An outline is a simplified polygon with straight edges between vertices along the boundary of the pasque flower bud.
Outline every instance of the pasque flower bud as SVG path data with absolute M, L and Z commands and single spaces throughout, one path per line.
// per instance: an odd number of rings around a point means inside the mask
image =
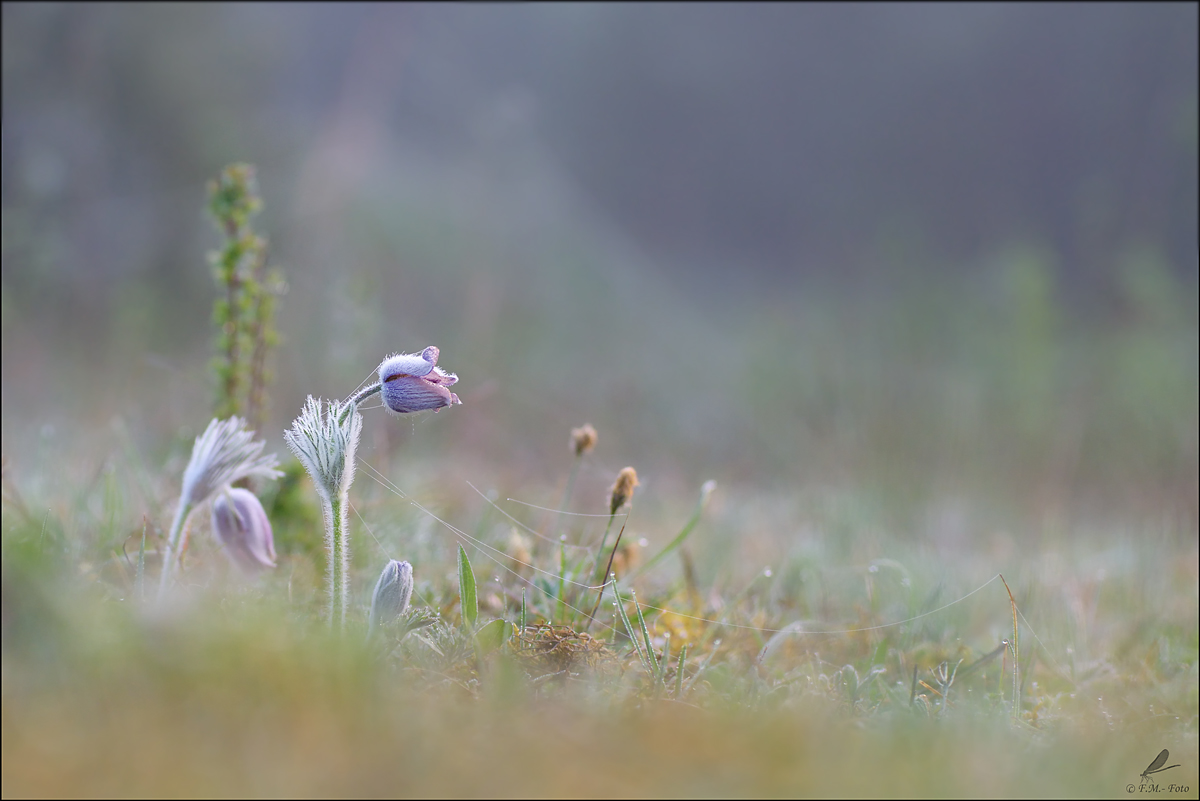
M 438 347 L 430 346 L 419 354 L 398 354 L 388 357 L 379 367 L 378 374 L 384 406 L 395 415 L 440 408 L 461 403 L 458 397 L 446 388 L 457 382 L 457 376 L 445 372 L 436 365 L 439 355 Z
M 251 491 L 241 488 L 228 488 L 218 494 L 212 505 L 212 528 L 217 537 L 235 563 L 247 573 L 253 574 L 275 567 L 275 554 L 272 529 L 262 504 Z
M 369 623 L 370 629 L 374 630 L 376 626 L 392 622 L 408 610 L 413 588 L 413 577 L 411 564 L 406 561 L 391 560 L 385 567 L 378 580 L 373 593 Z

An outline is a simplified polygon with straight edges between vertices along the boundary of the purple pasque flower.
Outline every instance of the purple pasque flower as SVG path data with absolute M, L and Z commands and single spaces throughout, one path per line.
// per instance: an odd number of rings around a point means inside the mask
M 275 567 L 275 554 L 272 529 L 262 504 L 253 493 L 246 489 L 230 487 L 219 493 L 212 504 L 212 529 L 234 562 L 244 571 L 253 575 L 263 570 Z
M 391 413 L 400 414 L 436 409 L 461 403 L 458 397 L 447 388 L 457 382 L 457 376 L 445 372 L 436 365 L 439 354 L 439 348 L 430 345 L 419 354 L 396 354 L 384 360 L 378 371 L 382 397 L 386 407 Z

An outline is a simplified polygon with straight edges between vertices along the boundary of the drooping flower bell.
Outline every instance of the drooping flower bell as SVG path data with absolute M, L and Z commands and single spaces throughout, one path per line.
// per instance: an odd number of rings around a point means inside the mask
M 227 488 L 214 499 L 212 506 L 212 528 L 227 553 L 242 570 L 252 575 L 275 567 L 275 554 L 272 529 L 262 504 L 251 491 L 241 488 Z
M 448 387 L 457 382 L 457 376 L 446 372 L 436 366 L 440 350 L 434 346 L 426 347 L 420 354 L 397 354 L 389 357 L 380 364 L 378 374 L 384 406 L 393 414 L 402 414 L 428 410 L 434 410 L 461 403 L 457 395 L 449 391 Z

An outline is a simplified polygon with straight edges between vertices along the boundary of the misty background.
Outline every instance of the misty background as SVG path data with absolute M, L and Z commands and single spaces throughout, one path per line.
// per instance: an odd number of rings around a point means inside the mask
M 163 440 L 201 430 L 210 412 L 213 280 L 205 256 L 219 240 L 204 212 L 205 182 L 235 160 L 255 164 L 265 209 L 255 222 L 286 274 L 268 441 L 275 447 L 307 394 L 346 397 L 386 354 L 438 344 L 464 406 L 414 422 L 367 418 L 366 448 L 453 462 L 462 470 L 553 480 L 566 462 L 569 427 L 593 422 L 604 468 L 633 464 L 653 483 L 689 493 L 704 480 L 761 483 L 794 492 L 831 484 L 874 483 L 901 499 L 1002 487 L 1037 503 L 1124 499 L 1197 518 L 1197 6 L 1193 4 L 573 4 L 569 5 L 3 4 L 3 431 L 5 455 L 16 463 L 49 442 L 110 441 L 118 417 L 152 457 L 164 455 Z

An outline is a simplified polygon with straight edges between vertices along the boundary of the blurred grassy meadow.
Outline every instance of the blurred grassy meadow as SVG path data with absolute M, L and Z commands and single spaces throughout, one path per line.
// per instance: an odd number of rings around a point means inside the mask
M 853 246 L 781 254 L 648 237 L 645 230 L 685 232 L 694 184 L 669 171 L 645 171 L 616 128 L 582 138 L 593 117 L 555 121 L 575 85 L 610 103 L 595 54 L 676 21 L 660 6 L 638 19 L 607 7 L 219 7 L 4 6 L 2 778 L 0 792 L 13 796 L 1108 796 L 1150 792 L 1197 797 L 1200 714 L 1200 307 L 1195 256 L 1196 76 L 1181 83 L 1182 117 L 1163 99 L 1150 134 L 1128 209 L 1093 175 L 1068 210 L 1082 221 L 1069 248 L 1038 216 L 982 232 L 972 248 L 953 249 L 954 226 L 875 215 L 821 183 L 814 190 L 842 211 Z M 205 181 L 236 160 L 254 161 L 266 207 L 254 223 L 285 273 L 270 408 L 260 434 L 285 465 L 285 478 L 258 488 L 273 525 L 278 567 L 253 582 L 236 572 L 209 531 L 207 509 L 195 515 L 179 590 L 161 603 L 138 583 L 139 547 L 145 535 L 145 581 L 156 587 L 163 544 L 193 441 L 212 417 L 213 279 L 205 257 L 219 239 L 203 213 Z M 325 621 L 325 556 L 317 493 L 282 441 L 307 395 L 345 399 L 390 354 L 437 345 L 463 405 L 397 419 L 368 400 L 351 511 L 351 609 L 344 635 Z M 595 593 L 560 587 L 558 575 L 595 557 L 619 469 L 638 469 L 616 568 L 634 638 L 607 603 L 581 638 Z M 398 643 L 365 638 L 372 587 L 389 558 L 413 563 L 413 605 L 437 611 L 441 622 Z M 654 60 L 631 62 L 690 98 L 738 92 L 728 52 L 691 62 L 675 73 Z M 464 634 L 456 551 L 463 544 L 473 565 L 481 620 L 518 622 L 525 594 L 529 628 L 488 649 Z M 516 66 L 487 83 L 500 42 L 545 42 L 546 76 L 512 90 Z M 636 172 L 648 196 L 676 180 L 680 205 L 649 216 L 630 193 L 631 221 L 597 200 Z M 595 450 L 575 460 L 569 433 L 587 422 L 599 431 Z M 959 54 L 929 8 L 908 23 Z M 677 39 L 733 45 L 692 16 Z M 1113 229 L 1141 216 L 1185 222 L 1182 252 L 1167 225 Z M 810 9 L 799 30 L 863 23 Z M 945 88 L 930 54 L 910 79 Z M 1162 748 L 1179 767 L 1140 777 Z M 943 219 L 992 213 L 955 199 Z M 690 524 L 685 543 L 641 572 Z M 1008 32 L 1052 23 L 1013 16 Z M 693 173 L 720 174 L 721 150 Z M 1167 187 L 1193 187 L 1181 211 Z M 394 93 L 401 123 L 378 110 Z

